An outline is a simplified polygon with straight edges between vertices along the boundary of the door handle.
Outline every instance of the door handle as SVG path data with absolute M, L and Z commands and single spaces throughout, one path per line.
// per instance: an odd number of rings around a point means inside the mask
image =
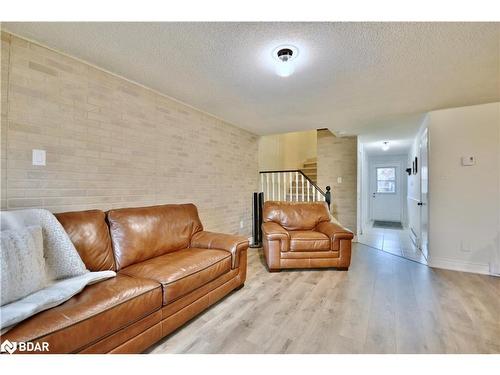
M 418 202 L 417 205 L 419 206 L 423 206 L 423 202 Z

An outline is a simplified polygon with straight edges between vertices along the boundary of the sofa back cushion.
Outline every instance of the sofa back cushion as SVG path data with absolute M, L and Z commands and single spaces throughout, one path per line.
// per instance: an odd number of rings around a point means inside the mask
M 58 213 L 55 216 L 65 229 L 79 254 L 87 269 L 93 271 L 116 270 L 115 263 L 108 226 L 105 219 L 105 212 L 98 210 L 90 210 L 86 211 L 82 211 Z
M 108 218 L 115 257 L 118 269 L 161 255 L 188 247 L 193 234 L 203 229 L 196 207 L 192 204 L 181 204 L 179 205 L 162 205 L 149 207 L 127 208 L 112 210 L 108 211 Z
M 325 202 L 310 202 L 305 203 L 299 202 L 286 202 L 268 201 L 264 203 L 263 212 L 263 222 L 275 222 L 279 224 L 285 229 L 290 231 L 297 230 L 312 230 L 321 222 L 330 220 L 329 210 Z

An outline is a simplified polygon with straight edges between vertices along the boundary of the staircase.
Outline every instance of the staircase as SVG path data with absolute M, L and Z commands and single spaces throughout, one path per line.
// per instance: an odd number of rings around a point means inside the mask
M 326 187 L 326 192 L 317 186 L 317 163 L 316 158 L 312 158 L 305 161 L 302 168 L 298 170 L 270 171 L 260 171 L 261 181 L 261 190 L 264 194 L 264 200 L 286 201 L 297 202 L 303 202 L 326 201 L 329 205 L 330 201 L 330 188 Z
M 308 186 L 307 182 L 302 186 L 300 173 L 298 176 L 294 175 L 293 174 L 292 185 L 288 190 L 287 201 L 292 201 L 297 200 L 298 195 L 298 201 L 307 201 L 306 194 L 307 196 L 307 189 L 310 189 L 310 186 Z M 303 164 L 302 168 L 298 169 L 311 181 L 309 182 L 317 185 L 317 158 L 311 158 L 306 160 Z M 304 199 L 302 199 L 302 194 L 303 190 L 305 194 Z M 298 184 L 295 182 L 298 177 L 299 182 Z
M 303 163 L 303 167 L 299 169 L 310 179 L 310 180 L 316 184 L 317 184 L 317 159 L 315 158 L 311 158 L 309 159 L 308 159 Z

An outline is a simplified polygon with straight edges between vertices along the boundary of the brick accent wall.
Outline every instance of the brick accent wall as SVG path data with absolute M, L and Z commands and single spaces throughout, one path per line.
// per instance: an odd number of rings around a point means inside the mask
M 318 131 L 317 148 L 318 184 L 322 189 L 328 185 L 332 187 L 332 213 L 335 218 L 346 227 L 355 233 L 357 228 L 357 137 L 337 137 L 328 130 Z M 337 177 L 342 177 L 342 184 L 337 183 Z
M 97 208 L 105 210 L 116 207 L 139 206 L 169 203 L 193 202 L 198 206 L 202 220 L 208 230 L 251 234 L 251 194 L 258 186 L 257 136 L 146 88 L 77 60 L 21 38 L 2 32 L 1 81 L 1 185 L 1 209 L 41 207 L 56 212 Z M 31 166 L 31 149 L 43 149 L 47 151 L 47 166 Z M 244 227 L 240 229 L 240 221 L 244 221 Z

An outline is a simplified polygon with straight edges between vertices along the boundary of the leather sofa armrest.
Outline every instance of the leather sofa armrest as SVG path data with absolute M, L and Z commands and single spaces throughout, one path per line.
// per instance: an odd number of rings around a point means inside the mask
M 232 269 L 239 267 L 240 253 L 248 248 L 249 244 L 248 240 L 241 236 L 232 235 L 205 231 L 201 231 L 196 233 L 192 236 L 190 246 L 195 248 L 218 249 L 230 252 L 232 256 Z
M 322 222 L 317 225 L 316 230 L 328 236 L 331 240 L 331 251 L 338 251 L 340 248 L 340 240 L 352 240 L 354 236 L 352 232 L 340 225 L 333 222 Z
M 274 240 L 278 240 L 282 243 L 280 247 L 283 252 L 289 250 L 290 236 L 288 232 L 282 226 L 277 223 L 273 222 L 266 222 L 262 224 L 262 229 L 263 235 L 265 240 L 273 241 Z

